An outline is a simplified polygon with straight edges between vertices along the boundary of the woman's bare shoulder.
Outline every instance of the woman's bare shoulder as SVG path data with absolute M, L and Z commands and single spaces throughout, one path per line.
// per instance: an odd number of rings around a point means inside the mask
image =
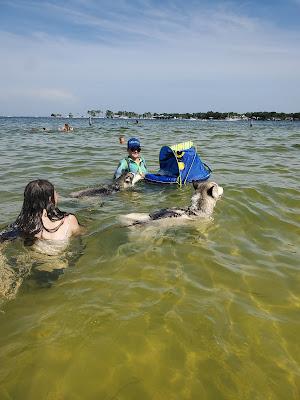
M 81 232 L 81 227 L 78 222 L 77 217 L 73 214 L 69 214 L 68 217 L 69 222 L 72 234 L 80 234 Z

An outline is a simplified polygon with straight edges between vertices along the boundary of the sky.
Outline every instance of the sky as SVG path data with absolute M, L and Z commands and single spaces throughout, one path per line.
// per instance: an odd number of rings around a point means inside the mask
M 172 0 L 0 0 L 0 115 L 48 116 L 52 113 L 86 115 L 87 110 L 94 109 L 118 111 L 123 110 L 139 112 L 200 112 L 213 111 L 226 112 L 269 111 L 300 112 L 300 0 L 273 1 L 269 0 L 228 1 Z

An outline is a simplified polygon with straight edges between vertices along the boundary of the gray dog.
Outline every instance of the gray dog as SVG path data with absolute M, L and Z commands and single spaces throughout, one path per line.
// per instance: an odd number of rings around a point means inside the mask
M 120 221 L 125 225 L 128 226 L 147 223 L 153 221 L 173 218 L 191 220 L 200 217 L 210 217 L 212 214 L 216 203 L 223 193 L 223 188 L 214 182 L 193 182 L 195 192 L 191 200 L 191 205 L 186 208 L 172 208 L 162 209 L 149 214 L 145 213 L 132 213 L 120 217 Z
M 134 174 L 129 172 L 123 174 L 111 184 L 99 187 L 90 188 L 86 189 L 76 192 L 70 193 L 71 197 L 77 198 L 110 195 L 123 190 L 133 187 L 136 182 L 143 178 L 138 174 Z

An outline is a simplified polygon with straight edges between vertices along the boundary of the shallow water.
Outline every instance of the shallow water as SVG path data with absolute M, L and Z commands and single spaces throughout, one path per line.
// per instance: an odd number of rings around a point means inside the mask
M 98 120 L 89 128 L 87 120 L 73 120 L 74 132 L 63 134 L 56 129 L 65 122 L 53 119 L 3 118 L 0 122 L 0 141 L 2 157 L 0 203 L 0 228 L 12 222 L 21 208 L 24 187 L 31 179 L 46 178 L 54 183 L 60 195 L 60 208 L 77 214 L 86 231 L 82 238 L 75 238 L 61 255 L 42 255 L 19 241 L 1 244 L 0 268 L 9 268 L 22 283 L 11 297 L 0 304 L 0 399 L 140 399 L 300 399 L 300 311 L 299 230 L 300 122 L 254 122 L 251 129 L 246 122 L 180 121 L 142 121 L 136 125 L 132 121 Z M 69 198 L 70 192 L 95 184 L 109 182 L 115 168 L 126 149 L 118 143 L 119 134 L 140 137 L 149 169 L 157 170 L 159 148 L 164 145 L 193 139 L 202 159 L 213 168 L 212 179 L 224 187 L 224 198 L 216 204 L 213 221 L 205 221 L 163 229 L 147 227 L 143 229 L 121 228 L 116 216 L 130 212 L 143 212 L 170 206 L 187 206 L 191 200 L 192 188 L 161 187 L 139 183 L 135 189 L 102 199 L 80 200 Z

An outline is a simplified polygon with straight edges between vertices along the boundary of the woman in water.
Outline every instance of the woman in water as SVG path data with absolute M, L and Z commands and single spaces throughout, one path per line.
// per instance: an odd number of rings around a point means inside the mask
M 24 193 L 24 200 L 22 209 L 14 225 L 18 230 L 20 235 L 26 238 L 35 238 L 43 240 L 53 240 L 58 241 L 65 240 L 75 234 L 80 232 L 80 227 L 75 215 L 60 210 L 57 206 L 58 197 L 53 185 L 49 181 L 40 179 L 29 182 L 26 187 Z

